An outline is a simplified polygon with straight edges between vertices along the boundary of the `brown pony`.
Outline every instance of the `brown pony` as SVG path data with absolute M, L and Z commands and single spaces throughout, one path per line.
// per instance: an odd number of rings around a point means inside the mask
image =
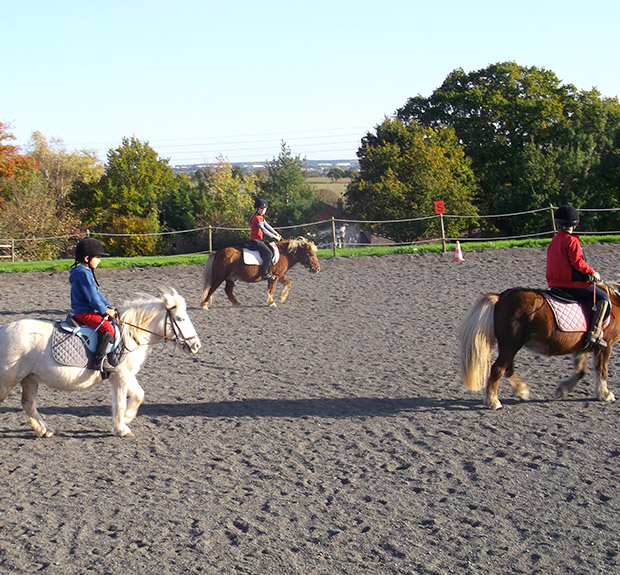
M 600 401 L 615 402 L 614 394 L 607 389 L 608 362 L 613 345 L 620 339 L 620 323 L 617 318 L 620 305 L 619 284 L 608 284 L 603 287 L 608 291 L 612 304 L 611 321 L 603 334 L 608 346 L 604 348 L 591 348 L 584 350 L 585 333 L 579 332 L 558 331 L 552 310 L 540 290 L 531 290 L 520 288 L 510 289 L 500 294 L 486 294 L 468 311 L 461 325 L 460 340 L 460 364 L 464 384 L 468 389 L 480 391 L 486 382 L 486 407 L 497 409 L 503 407 L 498 398 L 498 388 L 501 378 L 505 375 L 511 384 L 515 396 L 524 400 L 529 399 L 529 389 L 516 373 L 513 363 L 515 355 L 523 347 L 548 356 L 573 354 L 574 373 L 559 382 L 555 391 L 555 398 L 565 398 L 585 375 L 590 354 L 594 356 L 596 374 L 595 393 Z M 491 366 L 491 353 L 496 340 L 499 354 Z
M 207 309 L 211 301 L 212 295 L 221 284 L 226 281 L 225 292 L 234 306 L 241 305 L 233 294 L 234 282 L 238 279 L 248 283 L 259 282 L 261 278 L 258 265 L 246 265 L 243 260 L 242 248 L 236 247 L 228 247 L 212 254 L 207 260 L 204 272 L 204 285 L 201 303 L 203 309 Z M 272 266 L 271 273 L 276 276 L 276 280 L 268 280 L 268 304 L 271 308 L 276 306 L 273 297 L 276 284 L 279 280 L 284 286 L 279 299 L 281 303 L 286 300 L 292 283 L 285 275 L 288 270 L 299 262 L 313 273 L 320 271 L 320 265 L 316 255 L 317 249 L 313 242 L 300 237 L 296 239 L 277 242 L 280 257 L 277 263 Z

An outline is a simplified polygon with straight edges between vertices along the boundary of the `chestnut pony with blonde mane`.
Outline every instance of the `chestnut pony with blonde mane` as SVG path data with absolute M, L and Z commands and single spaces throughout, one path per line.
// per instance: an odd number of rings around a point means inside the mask
M 204 284 L 201 303 L 203 309 L 207 309 L 213 294 L 220 285 L 225 281 L 225 291 L 231 303 L 235 306 L 241 305 L 233 294 L 234 284 L 237 279 L 250 283 L 259 282 L 261 278 L 258 265 L 245 265 L 243 258 L 243 249 L 238 247 L 227 247 L 212 254 L 207 260 L 204 271 Z M 279 300 L 284 303 L 288 295 L 292 283 L 285 275 L 290 268 L 299 263 L 315 274 L 320 270 L 320 265 L 316 255 L 317 249 L 313 242 L 302 237 L 295 239 L 276 242 L 281 257 L 272 267 L 271 272 L 277 279 L 268 281 L 268 298 L 267 302 L 270 307 L 276 307 L 273 297 L 277 281 L 284 284 Z
M 468 389 L 479 391 L 486 385 L 485 406 L 496 410 L 503 407 L 498 398 L 498 387 L 501 379 L 505 374 L 511 385 L 515 396 L 524 400 L 529 399 L 529 389 L 516 373 L 513 363 L 514 357 L 522 347 L 549 356 L 573 354 L 574 373 L 559 382 L 555 391 L 555 398 L 565 398 L 585 375 L 589 358 L 593 354 L 596 374 L 595 395 L 600 401 L 615 402 L 614 394 L 607 389 L 608 364 L 613 345 L 620 339 L 620 327 L 618 317 L 620 302 L 619 284 L 600 285 L 608 291 L 612 305 L 610 322 L 604 333 L 604 338 L 608 345 L 604 348 L 597 347 L 584 350 L 585 333 L 559 331 L 552 311 L 541 291 L 518 288 L 510 289 L 500 294 L 486 294 L 468 311 L 461 325 L 460 342 L 460 364 L 464 384 Z M 495 341 L 498 347 L 498 357 L 491 366 L 491 354 Z

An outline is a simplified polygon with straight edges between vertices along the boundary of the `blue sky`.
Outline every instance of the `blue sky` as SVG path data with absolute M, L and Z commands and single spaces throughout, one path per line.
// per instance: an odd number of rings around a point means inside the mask
M 354 159 L 362 137 L 414 95 L 430 96 L 452 70 L 462 67 L 467 73 L 504 60 L 553 70 L 561 80 L 585 90 L 595 87 L 605 96 L 619 97 L 620 3 L 616 0 L 510 0 L 371 0 L 315 0 L 308 2 L 257 0 L 122 0 L 0 0 L 0 121 L 9 123 L 19 145 L 26 150 L 33 131 L 62 140 L 67 150 L 94 149 L 104 161 L 107 149 L 119 147 L 123 137 L 134 137 L 147 142 L 173 165 L 214 161 L 220 155 L 230 161 L 262 162 L 276 157 L 283 139 L 294 154 L 310 159 Z

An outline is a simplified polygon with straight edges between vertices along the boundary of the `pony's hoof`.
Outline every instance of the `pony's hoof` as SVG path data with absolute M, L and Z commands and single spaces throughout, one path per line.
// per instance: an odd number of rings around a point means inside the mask
M 269 307 L 272 308 L 276 308 L 277 306 L 275 302 L 271 302 L 270 304 L 269 302 Z
M 559 386 L 555 389 L 555 391 L 554 395 L 555 399 L 562 399 L 566 398 L 568 394 L 566 390 L 563 387 Z
M 203 302 L 201 306 L 202 309 L 207 310 L 208 308 L 208 304 L 209 306 L 208 302 Z
M 122 437 L 127 438 L 132 436 L 133 434 L 131 430 L 128 426 L 125 425 L 118 430 L 114 431 L 114 434 L 120 437 Z
M 494 402 L 490 402 L 486 401 L 485 406 L 493 410 L 498 410 L 502 408 L 503 406 L 499 400 L 495 400 Z
M 42 430 L 34 432 L 36 433 L 37 437 L 42 438 L 49 438 L 53 437 L 56 433 L 55 429 L 49 428 L 45 428 Z
M 615 401 L 615 397 L 613 393 L 613 392 L 608 391 L 608 393 L 600 397 L 600 400 L 610 403 L 616 402 Z
M 522 390 L 514 394 L 516 398 L 521 399 L 519 400 L 525 401 L 529 400 L 530 396 L 530 392 L 529 389 L 525 389 L 527 390 Z

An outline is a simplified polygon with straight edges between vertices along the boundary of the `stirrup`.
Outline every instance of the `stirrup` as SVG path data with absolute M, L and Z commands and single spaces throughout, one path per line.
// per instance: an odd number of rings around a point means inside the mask
M 118 370 L 118 366 L 111 365 L 106 354 L 104 357 L 96 359 L 96 365 L 98 365 L 98 370 L 103 373 L 108 373 L 113 372 Z
M 608 347 L 607 343 L 604 339 L 602 334 L 597 337 L 590 333 L 586 337 L 585 343 L 582 349 L 584 351 L 589 350 L 593 348 L 597 348 L 604 349 Z

